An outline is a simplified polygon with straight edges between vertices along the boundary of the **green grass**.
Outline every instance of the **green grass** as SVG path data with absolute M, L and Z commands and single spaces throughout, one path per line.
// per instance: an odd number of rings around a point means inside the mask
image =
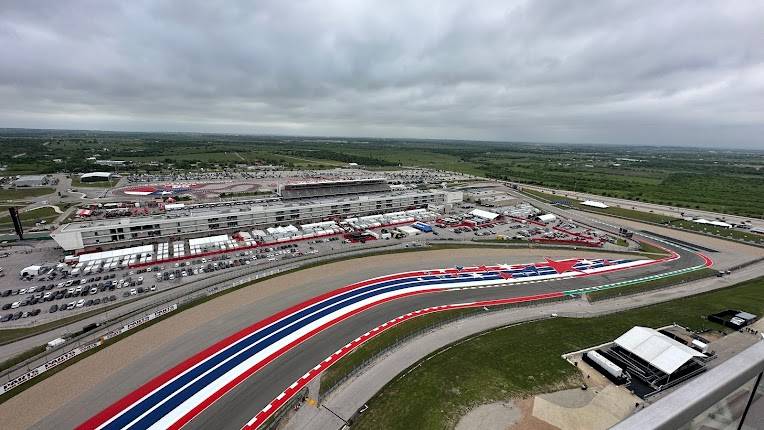
M 674 220 L 676 220 L 676 218 L 668 216 L 652 213 L 617 207 L 611 207 L 603 209 L 595 208 L 578 204 L 574 204 L 574 208 L 608 215 L 612 215 L 635 220 L 649 222 L 659 224 L 665 224 Z
M 523 189 L 522 193 L 550 202 L 564 201 L 569 206 L 576 209 L 598 213 L 617 216 L 634 220 L 660 224 L 664 224 L 676 220 L 678 218 L 653 213 L 617 207 L 610 207 L 602 209 L 588 206 L 582 205 L 580 200 L 573 199 L 565 196 L 526 189 Z
M 521 190 L 522 193 L 542 200 L 548 202 L 564 201 L 567 203 L 577 202 L 578 201 L 561 195 L 553 194 L 525 188 Z
M 696 280 L 715 276 L 718 271 L 708 268 L 697 270 L 679 274 L 665 278 L 661 278 L 636 284 L 623 286 L 595 291 L 586 294 L 587 299 L 592 302 L 641 293 L 653 290 L 679 285 L 688 282 Z
M 22 225 L 26 228 L 30 228 L 35 226 L 36 222 L 42 220 L 49 224 L 59 216 L 52 207 L 43 207 L 20 213 L 20 218 L 22 221 Z M 9 215 L 0 215 L 0 230 L 12 230 L 13 226 Z
M 0 200 L 23 200 L 28 198 L 42 196 L 52 194 L 55 190 L 51 188 L 42 187 L 40 188 L 27 188 L 5 189 L 0 189 Z
M 329 389 L 360 365 L 401 340 L 405 339 L 413 334 L 443 322 L 482 312 L 482 309 L 471 308 L 433 313 L 418 317 L 396 326 L 383 332 L 362 345 L 352 352 L 335 363 L 322 374 L 320 390 L 322 395 Z
M 561 358 L 561 354 L 610 341 L 636 325 L 655 327 L 665 326 L 675 322 L 693 329 L 709 328 L 723 330 L 722 326 L 704 320 L 703 316 L 726 309 L 740 309 L 760 315 L 764 312 L 764 278 L 760 278 L 725 289 L 596 318 L 559 318 L 512 326 L 483 334 L 455 344 L 431 355 L 411 369 L 409 373 L 390 382 L 369 403 L 369 408 L 354 424 L 354 429 L 416 429 L 421 430 L 453 428 L 461 416 L 476 405 L 571 387 L 582 381 L 577 369 Z
M 671 227 L 679 228 L 687 230 L 701 232 L 730 239 L 755 242 L 760 243 L 764 243 L 764 235 L 726 228 L 684 220 L 675 220 L 670 223 Z
M 36 347 L 35 347 L 1 362 L 0 363 L 0 370 L 4 370 L 9 368 L 27 359 L 35 356 L 42 353 L 46 350 L 46 345 L 41 345 Z
M 4 329 L 0 330 L 0 345 L 2 345 L 41 333 L 76 322 L 100 313 L 106 312 L 119 306 L 129 303 L 130 302 L 125 302 L 98 309 L 79 314 L 31 327 L 22 328 Z M 41 308 L 44 313 L 48 310 L 44 308 Z
M 640 252 L 651 254 L 658 254 L 663 256 L 668 255 L 665 250 L 649 243 L 639 241 L 641 242 L 638 242 L 640 246 L 639 249 Z

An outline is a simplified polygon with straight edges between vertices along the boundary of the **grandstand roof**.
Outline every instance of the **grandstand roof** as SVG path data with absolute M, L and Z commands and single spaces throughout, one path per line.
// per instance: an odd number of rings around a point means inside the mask
M 651 328 L 635 326 L 615 340 L 615 344 L 649 363 L 652 366 L 662 371 L 668 375 L 673 373 L 694 357 L 705 357 L 705 355 L 693 349 L 670 338 Z
M 349 180 L 327 181 L 303 182 L 283 185 L 279 191 L 283 199 L 296 199 L 318 197 L 324 197 L 377 192 L 385 192 L 391 189 L 384 178 L 378 178 L 376 179 L 359 179 Z

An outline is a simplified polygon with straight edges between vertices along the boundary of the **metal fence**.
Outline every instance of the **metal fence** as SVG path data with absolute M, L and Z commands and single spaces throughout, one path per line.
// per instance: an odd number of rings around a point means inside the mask
M 377 253 L 383 250 L 405 249 L 406 245 L 401 243 L 389 244 L 382 243 L 360 250 L 341 250 L 321 256 L 307 256 L 295 258 L 286 264 L 277 262 L 230 270 L 213 276 L 176 285 L 169 289 L 164 289 L 163 292 L 181 289 L 173 294 L 163 294 L 161 298 L 147 302 L 143 301 L 141 307 L 103 321 L 98 329 L 79 334 L 69 339 L 65 344 L 29 358 L 0 373 L 0 382 L 10 380 L 51 359 L 65 351 L 90 343 L 107 333 L 135 319 L 149 314 L 155 310 L 176 302 L 179 308 L 183 308 L 191 302 L 285 272 L 348 255 L 358 256 Z
M 330 387 L 320 390 L 320 397 L 326 397 L 345 382 L 359 373 L 382 356 L 415 338 L 438 329 L 454 322 L 471 318 L 481 317 L 488 312 L 498 312 L 513 308 L 522 308 L 543 306 L 555 302 L 574 300 L 572 297 L 564 296 L 557 298 L 553 298 L 537 301 L 516 303 L 492 307 L 483 307 L 484 313 L 462 313 L 447 319 L 437 321 L 425 327 L 395 339 L 395 342 L 374 353 L 372 356 L 355 366 L 346 374 L 342 378 L 338 380 Z

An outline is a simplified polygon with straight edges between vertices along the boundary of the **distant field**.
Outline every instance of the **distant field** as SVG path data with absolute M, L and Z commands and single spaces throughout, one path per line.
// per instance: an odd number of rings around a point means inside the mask
M 489 332 L 435 353 L 403 377 L 393 380 L 368 403 L 369 408 L 354 424 L 353 428 L 366 430 L 451 429 L 457 424 L 458 418 L 477 405 L 535 394 L 575 386 L 582 382 L 577 369 L 561 358 L 562 354 L 610 341 L 635 325 L 658 327 L 675 323 L 695 329 L 707 328 L 725 330 L 722 326 L 706 321 L 703 316 L 726 309 L 740 309 L 760 315 L 764 312 L 763 277 L 722 290 L 596 318 L 559 318 L 514 326 Z
M 46 195 L 54 193 L 54 189 L 45 187 L 39 188 L 27 188 L 5 189 L 0 189 L 0 200 L 22 200 L 28 198 Z
M 574 199 L 560 195 L 547 193 L 529 189 L 523 189 L 523 193 L 551 202 L 562 202 L 574 208 L 623 217 L 632 219 L 661 224 L 670 223 L 678 218 L 653 213 L 634 210 L 616 207 L 609 207 L 603 209 L 582 205 L 579 200 Z
M 87 158 L 107 147 L 110 158 L 135 162 L 129 168 L 139 172 L 154 171 L 235 168 L 237 164 L 275 164 L 297 169 L 319 169 L 340 167 L 352 162 L 375 169 L 402 166 L 417 166 L 460 172 L 521 183 L 688 208 L 706 210 L 760 218 L 764 217 L 764 151 L 719 151 L 689 148 L 658 148 L 629 146 L 545 144 L 514 142 L 485 142 L 448 140 L 323 138 L 309 137 L 152 133 L 93 132 L 23 130 L 0 133 L 0 158 L 8 162 L 7 174 L 93 171 L 94 166 Z
M 719 236 L 737 240 L 741 240 L 755 242 L 764 244 L 764 235 L 743 231 L 715 226 L 706 224 L 702 224 L 690 221 L 682 220 L 675 220 L 670 223 L 671 226 L 684 229 L 712 234 Z

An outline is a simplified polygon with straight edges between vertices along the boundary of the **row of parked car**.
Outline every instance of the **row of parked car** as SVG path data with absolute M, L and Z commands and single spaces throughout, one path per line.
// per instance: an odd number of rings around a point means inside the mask
M 35 309 L 31 311 L 27 311 L 23 312 L 19 311 L 15 313 L 10 313 L 0 317 L 0 322 L 5 322 L 19 319 L 23 318 L 32 317 L 37 315 L 42 311 L 39 309 Z
M 14 295 L 20 295 L 51 290 L 55 288 L 62 288 L 85 284 L 89 282 L 94 282 L 101 281 L 102 279 L 106 280 L 115 278 L 117 274 L 109 274 L 102 276 L 92 277 L 86 280 L 85 278 L 78 280 L 71 279 L 57 284 L 52 284 L 28 287 L 29 288 L 7 289 L 0 293 L 0 297 L 6 297 Z
M 68 303 L 59 305 L 54 303 L 49 309 L 48 313 L 54 313 L 60 311 L 70 310 L 83 307 L 98 305 L 102 303 L 107 303 L 111 301 L 116 301 L 118 298 L 114 295 L 109 296 L 104 296 L 103 298 L 87 299 L 81 299 L 77 301 L 72 301 Z

